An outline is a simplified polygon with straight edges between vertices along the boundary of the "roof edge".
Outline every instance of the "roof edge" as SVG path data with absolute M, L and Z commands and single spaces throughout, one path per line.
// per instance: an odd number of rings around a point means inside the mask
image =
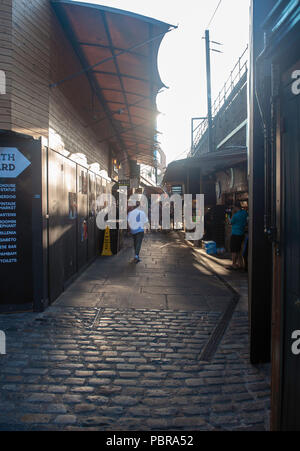
M 114 14 L 118 14 L 131 17 L 146 22 L 156 25 L 167 26 L 165 27 L 177 29 L 177 26 L 145 16 L 129 11 L 119 9 L 101 5 L 70 0 L 50 0 L 52 5 L 68 5 L 79 6 L 87 8 L 96 9 L 100 11 L 108 12 Z

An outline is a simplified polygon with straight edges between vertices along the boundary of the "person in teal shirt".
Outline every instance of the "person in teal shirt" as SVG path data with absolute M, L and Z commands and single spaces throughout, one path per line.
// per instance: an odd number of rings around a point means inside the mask
M 241 254 L 241 250 L 245 235 L 245 232 L 248 220 L 248 215 L 246 211 L 241 209 L 240 203 L 237 201 L 233 210 L 233 215 L 231 219 L 232 231 L 231 242 L 232 264 L 232 269 L 239 269 L 243 266 Z

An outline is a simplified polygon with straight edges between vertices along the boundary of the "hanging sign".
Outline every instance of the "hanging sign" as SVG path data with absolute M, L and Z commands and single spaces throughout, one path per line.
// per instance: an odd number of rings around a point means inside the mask
M 119 187 L 123 186 L 121 187 L 125 186 L 129 188 L 130 188 L 130 180 L 128 179 L 123 180 L 125 179 L 121 180 L 119 180 L 118 183 Z

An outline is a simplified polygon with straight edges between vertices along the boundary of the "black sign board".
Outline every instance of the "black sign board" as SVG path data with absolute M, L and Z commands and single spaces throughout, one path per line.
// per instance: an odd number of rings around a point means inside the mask
M 119 180 L 118 183 L 119 187 L 124 186 L 124 187 L 127 186 L 125 187 L 130 188 L 130 179 L 126 179 L 122 180 Z
M 32 237 L 33 226 L 32 222 L 33 200 L 34 196 L 33 189 L 33 180 L 34 174 L 32 161 L 34 148 L 33 141 L 24 140 L 25 145 L 18 145 L 18 141 L 12 141 L 13 145 L 9 142 L 4 144 L 1 139 L 0 146 L 0 271 L 1 277 L 0 310 L 15 310 L 20 306 L 33 306 L 34 300 L 33 259 L 33 242 Z

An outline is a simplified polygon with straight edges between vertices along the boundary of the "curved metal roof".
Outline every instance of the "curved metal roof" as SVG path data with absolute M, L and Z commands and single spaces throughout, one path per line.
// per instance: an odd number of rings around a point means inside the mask
M 91 124 L 95 130 L 99 131 L 101 141 L 109 143 L 116 153 L 125 153 L 131 159 L 136 160 L 140 163 L 153 164 L 153 155 L 157 145 L 156 136 L 156 123 L 157 113 L 156 98 L 159 91 L 164 85 L 160 77 L 157 65 L 157 56 L 162 39 L 167 32 L 176 27 L 144 16 L 129 12 L 94 4 L 75 2 L 68 0 L 52 0 L 52 4 L 62 25 L 68 36 L 80 60 L 82 67 L 81 71 L 56 82 L 51 86 L 56 87 L 73 79 L 85 73 L 93 90 L 96 99 L 98 112 L 102 112 L 101 116 Z

